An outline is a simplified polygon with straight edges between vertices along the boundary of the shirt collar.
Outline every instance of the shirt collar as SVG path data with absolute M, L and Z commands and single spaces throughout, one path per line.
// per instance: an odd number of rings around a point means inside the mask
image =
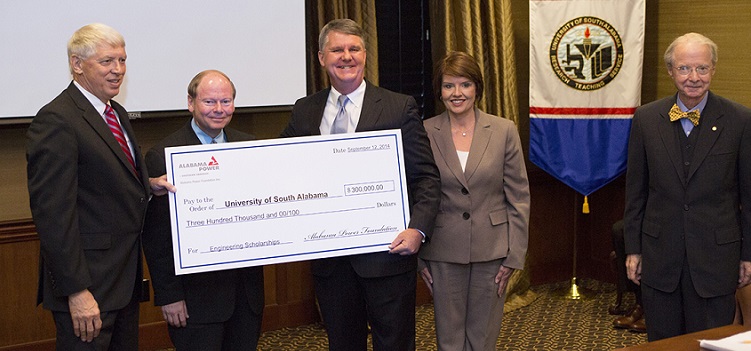
M 222 143 L 226 142 L 225 134 L 223 130 L 216 136 L 218 137 L 213 138 L 204 132 L 197 124 L 194 118 L 191 121 L 191 126 L 194 132 L 201 142 L 203 144 L 211 144 L 213 140 L 217 143 Z
M 695 110 L 699 110 L 700 116 L 703 111 L 703 110 L 707 103 L 709 93 L 707 92 L 700 102 L 693 109 L 689 110 L 683 103 L 678 96 L 677 98 L 676 96 L 676 103 L 681 110 L 683 112 L 687 112 Z
M 366 86 L 365 80 L 363 80 L 359 86 L 354 91 L 347 95 L 348 98 L 353 105 L 358 108 L 362 107 L 364 99 L 364 94 Z M 331 91 L 329 95 L 334 102 L 338 101 L 339 95 L 343 95 L 332 86 Z
M 73 80 L 74 85 L 76 86 L 92 105 L 99 114 L 103 116 L 105 111 L 106 104 L 103 102 L 93 94 L 84 88 L 77 82 Z

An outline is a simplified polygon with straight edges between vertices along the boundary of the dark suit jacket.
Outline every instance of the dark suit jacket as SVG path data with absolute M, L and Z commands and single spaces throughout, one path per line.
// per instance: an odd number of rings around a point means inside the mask
M 158 307 L 185 299 L 190 318 L 189 323 L 215 323 L 227 321 L 233 314 L 236 298 L 246 298 L 254 312 L 260 315 L 264 306 L 263 274 L 262 267 L 257 267 L 191 274 L 176 276 L 174 272 L 174 262 L 168 196 L 160 196 L 152 199 L 149 205 L 143 235 L 144 250 L 152 279 L 155 294 L 154 302 Z M 193 130 L 190 121 L 181 128 L 157 144 L 147 152 L 146 160 L 151 177 L 157 177 L 166 173 L 164 148 L 174 146 L 197 145 L 200 141 Z M 229 128 L 224 129 L 228 142 L 253 140 L 254 136 Z M 248 296 L 240 297 L 236 296 L 237 284 L 244 284 Z
M 147 176 L 133 130 L 128 120 L 126 111 L 115 101 L 110 102 L 120 118 L 120 123 L 135 147 L 135 160 L 140 176 L 133 173 L 131 166 L 102 116 L 72 82 L 67 89 L 40 110 L 29 126 L 27 150 L 27 171 L 31 210 L 40 240 L 41 250 L 38 302 L 43 302 L 45 308 L 57 311 L 68 311 L 68 295 L 88 288 L 93 293 L 101 311 L 110 311 L 122 308 L 130 301 L 141 279 L 140 235 L 150 192 Z
M 404 156 L 411 211 L 409 227 L 421 230 L 429 237 L 431 234 L 440 199 L 440 181 L 439 174 L 434 162 L 429 142 L 417 109 L 416 103 L 412 97 L 392 92 L 367 83 L 361 115 L 355 132 L 394 129 L 401 129 L 404 149 Z M 312 274 L 325 276 L 330 274 L 333 266 L 340 260 L 349 260 L 357 273 L 364 277 L 373 277 L 393 275 L 416 269 L 416 255 L 402 256 L 382 252 L 376 253 L 350 256 L 338 258 L 316 260 L 312 262 Z M 300 99 L 295 103 L 289 123 L 280 136 L 285 137 L 320 135 L 320 125 L 330 88 Z
M 704 298 L 732 294 L 737 286 L 740 260 L 751 261 L 751 202 L 751 111 L 747 108 L 709 92 L 708 101 L 702 113 L 696 142 L 687 177 L 683 170 L 683 159 L 675 123 L 669 121 L 668 112 L 677 99 L 675 95 L 651 103 L 638 108 L 634 115 L 628 150 L 628 163 L 626 185 L 625 236 L 626 254 L 642 254 L 642 283 L 659 290 L 669 292 L 676 290 L 685 258 L 697 292 Z
M 427 260 L 466 264 L 473 262 L 485 262 L 506 257 L 503 266 L 523 270 L 527 250 L 530 203 L 529 186 L 521 143 L 516 127 L 510 120 L 490 115 L 475 108 L 476 124 L 466 170 L 462 170 L 453 140 L 449 118 L 446 112 L 424 122 L 441 176 L 441 201 L 432 240 L 420 250 L 420 257 Z M 471 214 L 469 221 L 462 216 L 466 213 Z

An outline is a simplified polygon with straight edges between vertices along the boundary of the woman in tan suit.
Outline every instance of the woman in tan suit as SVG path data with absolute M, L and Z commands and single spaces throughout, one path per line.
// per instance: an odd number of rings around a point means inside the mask
M 441 202 L 432 237 L 420 250 L 421 264 L 420 274 L 433 294 L 438 350 L 494 350 L 501 325 L 506 286 L 513 270 L 523 268 L 527 248 L 530 199 L 528 182 L 520 138 L 513 122 L 487 114 L 475 107 L 475 102 L 482 97 L 483 89 L 482 71 L 473 57 L 463 52 L 451 52 L 435 67 L 434 86 L 446 108 L 445 112 L 424 122 L 441 176 Z

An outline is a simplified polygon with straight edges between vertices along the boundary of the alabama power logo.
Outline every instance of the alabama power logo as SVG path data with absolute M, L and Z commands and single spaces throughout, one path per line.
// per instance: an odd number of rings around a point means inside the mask
M 620 36 L 615 28 L 607 22 L 597 17 L 583 16 L 569 21 L 559 28 L 551 42 L 550 49 L 550 58 L 552 67 L 555 74 L 562 82 L 575 89 L 586 91 L 602 88 L 615 78 L 620 71 L 623 63 L 623 46 Z
M 198 162 L 180 163 L 178 167 L 182 169 L 190 168 L 199 171 L 204 171 L 219 170 L 219 163 L 213 155 L 208 162 Z

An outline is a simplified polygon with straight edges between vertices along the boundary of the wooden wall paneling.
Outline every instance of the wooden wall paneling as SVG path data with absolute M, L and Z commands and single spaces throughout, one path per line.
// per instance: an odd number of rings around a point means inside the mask
M 247 114 L 240 114 L 231 122 L 230 126 L 232 127 L 255 135 L 257 139 L 270 139 L 277 138 L 286 126 L 292 111 L 281 110 L 276 112 L 270 112 Z
M 530 183 L 531 205 L 528 252 L 528 268 L 532 285 L 565 280 L 572 278 L 573 258 L 573 238 L 575 225 L 576 195 L 575 191 L 535 166 L 528 167 Z
M 2 291 L 2 298 L 0 302 L 0 341 L 0 347 L 24 343 L 31 341 L 53 338 L 55 334 L 55 327 L 49 312 L 36 305 L 37 277 L 39 245 L 38 241 L 19 240 L 14 242 L 5 242 L 0 245 L 0 283 Z
M 25 156 L 26 138 L 25 136 L 28 125 L 0 125 L 0 153 L 2 156 L 3 167 L 0 167 L 0 205 L 0 222 L 31 217 L 27 188 L 26 173 L 26 160 Z
M 577 266 L 580 277 L 585 277 L 607 282 L 615 283 L 616 277 L 614 269 L 611 265 L 610 254 L 613 250 L 612 239 L 612 225 L 623 217 L 625 197 L 624 189 L 625 185 L 625 176 L 622 176 L 588 196 L 590 214 L 579 213 L 581 231 L 578 237 L 582 239 L 578 242 L 579 258 Z
M 614 271 L 610 269 L 609 255 L 612 250 L 611 228 L 613 223 L 622 217 L 624 197 L 623 192 L 623 182 L 620 178 L 591 194 L 588 198 L 590 214 L 582 214 L 583 196 L 535 166 L 531 165 L 529 172 L 532 201 L 529 235 L 528 266 L 532 285 L 568 280 L 575 276 L 579 278 L 592 278 L 608 282 L 615 282 Z M 574 240 L 576 236 L 576 271 L 574 274 Z
M 266 306 L 264 311 L 263 330 L 274 330 L 289 326 L 310 324 L 320 320 L 314 297 L 312 277 L 309 262 L 295 262 L 265 267 L 266 301 Z M 273 290 L 268 288 L 269 282 L 273 286 Z

